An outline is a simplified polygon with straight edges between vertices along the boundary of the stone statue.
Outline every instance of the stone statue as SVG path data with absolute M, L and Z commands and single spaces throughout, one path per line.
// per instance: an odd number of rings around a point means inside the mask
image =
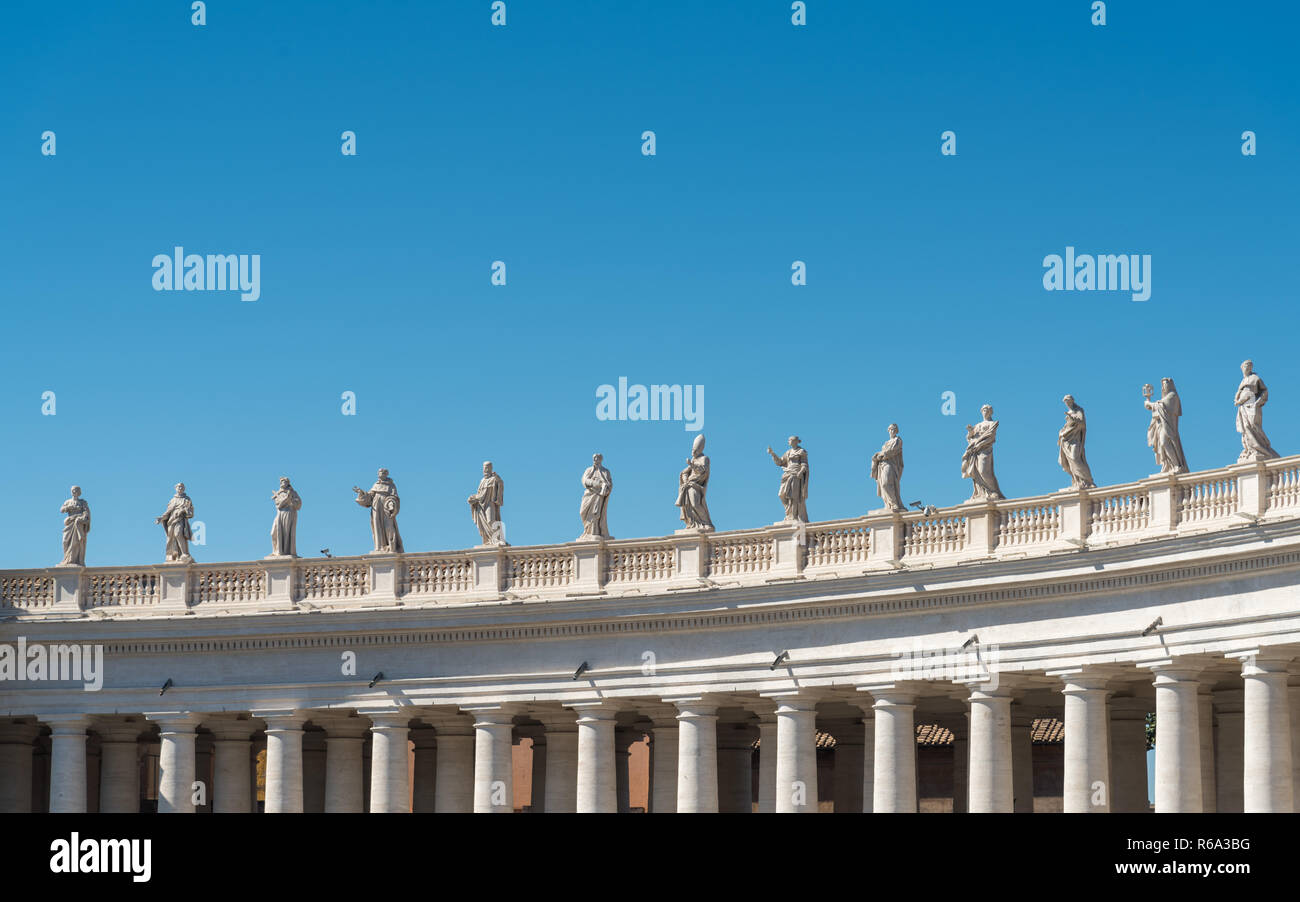
M 612 478 L 609 470 L 602 465 L 603 456 L 597 452 L 592 459 L 592 466 L 585 470 L 581 480 L 584 491 L 580 506 L 580 515 L 583 525 L 583 532 L 579 539 L 610 538 L 607 515 L 610 495 L 612 491 Z
M 371 509 L 371 523 L 374 546 L 372 553 L 403 553 L 403 547 L 396 518 L 400 508 L 400 501 L 395 485 L 384 468 L 379 468 L 377 475 L 377 480 L 369 491 L 364 491 L 358 487 L 353 487 L 358 505 Z
M 279 488 L 271 496 L 277 511 L 271 532 L 272 553 L 270 557 L 296 557 L 296 524 L 298 513 L 302 505 L 301 497 L 292 486 L 288 477 L 280 477 Z
M 60 507 L 60 512 L 66 515 L 62 534 L 63 558 L 59 566 L 85 566 L 85 557 L 87 542 L 87 535 L 90 529 L 91 519 L 88 504 L 81 496 L 81 487 L 71 486 L 71 497 Z
M 986 404 L 981 407 L 982 421 L 975 426 L 967 425 L 966 430 L 967 446 L 963 454 L 961 464 L 961 474 L 963 478 L 970 478 L 973 483 L 973 492 L 970 500 L 988 499 L 995 500 L 1004 498 L 994 472 L 993 446 L 996 440 L 996 433 L 999 423 L 992 419 L 993 408 Z
M 1062 400 L 1066 406 L 1065 423 L 1058 433 L 1059 465 L 1071 476 L 1073 489 L 1096 487 L 1085 454 L 1086 419 L 1084 411 L 1075 401 L 1072 395 L 1066 394 Z
M 806 500 L 808 495 L 809 475 L 808 452 L 800 446 L 801 439 L 797 436 L 790 436 L 788 440 L 789 450 L 780 456 L 776 455 L 769 445 L 766 450 L 775 464 L 783 468 L 783 472 L 778 494 L 785 508 L 785 521 L 809 522 L 806 506 Z
M 705 441 L 704 435 L 700 434 L 693 441 L 691 456 L 679 476 L 679 492 L 675 503 L 681 510 L 680 516 L 687 528 L 709 530 L 714 528 L 707 508 L 706 493 L 710 470 L 710 460 L 703 452 Z
M 1181 415 L 1181 404 L 1172 379 L 1165 377 L 1162 381 L 1162 394 L 1158 401 L 1152 401 L 1153 387 L 1149 384 L 1143 385 L 1144 406 L 1153 413 L 1148 430 L 1148 445 L 1153 449 L 1161 474 L 1171 474 L 1186 473 L 1188 469 L 1178 431 L 1178 420 Z
M 163 525 L 167 537 L 165 558 L 167 562 L 178 562 L 193 563 L 193 559 L 189 553 L 189 541 L 193 538 L 189 521 L 194 515 L 194 504 L 186 493 L 184 483 L 175 485 L 175 495 L 170 499 L 164 514 L 156 518 L 155 522 Z
M 886 509 L 895 512 L 903 512 L 907 509 L 901 499 L 901 477 L 903 470 L 903 455 L 902 442 L 897 424 L 890 424 L 888 428 L 889 439 L 882 446 L 881 450 L 872 455 L 870 475 L 877 483 L 877 494 L 884 502 Z
M 1264 432 L 1262 424 L 1262 409 L 1268 398 L 1268 391 L 1261 378 L 1253 372 L 1253 362 L 1248 359 L 1241 364 L 1243 377 L 1235 395 L 1236 415 L 1236 429 L 1240 433 L 1243 449 L 1237 462 L 1265 460 L 1277 458 L 1278 454 L 1271 446 Z
M 504 494 L 504 486 L 502 478 L 494 472 L 492 462 L 486 460 L 481 467 L 483 475 L 476 493 L 468 497 L 471 516 L 481 536 L 482 544 L 506 544 L 504 540 L 504 529 L 501 516 Z

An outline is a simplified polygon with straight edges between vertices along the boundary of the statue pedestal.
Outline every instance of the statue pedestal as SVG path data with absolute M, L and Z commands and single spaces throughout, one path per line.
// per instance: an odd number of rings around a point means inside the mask
M 384 552 L 368 556 L 369 574 L 369 600 L 396 601 L 401 577 L 402 560 L 400 555 Z
M 271 555 L 266 558 L 266 601 L 276 607 L 290 607 L 294 604 L 295 578 L 295 557 L 286 555 Z
M 75 565 L 60 565 L 53 569 L 53 612 L 79 613 L 82 609 L 84 567 Z
M 160 565 L 158 585 L 159 603 L 155 610 L 162 612 L 184 612 L 189 610 L 190 566 L 193 562 L 191 557 L 189 562 L 183 561 L 168 562 Z

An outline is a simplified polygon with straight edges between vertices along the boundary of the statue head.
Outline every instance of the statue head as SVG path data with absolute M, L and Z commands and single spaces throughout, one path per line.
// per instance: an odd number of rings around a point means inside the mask
M 282 476 L 279 480 L 279 484 L 281 489 L 286 489 L 290 487 L 290 479 L 286 476 Z
M 1176 392 L 1173 379 L 1166 377 L 1161 379 L 1162 385 L 1162 396 Z
M 705 437 L 702 432 L 694 439 L 692 446 L 692 455 L 695 456 L 702 454 L 705 443 Z
M 983 419 L 987 421 L 992 419 L 993 410 L 992 406 L 988 404 L 984 404 L 981 408 L 981 412 Z
M 493 471 L 493 465 L 491 461 L 484 461 L 482 465 L 482 471 L 484 476 L 491 475 Z
M 389 471 L 385 468 L 379 468 L 377 472 L 378 479 L 381 481 L 386 481 L 389 475 Z
M 76 499 L 80 497 L 81 493 L 81 486 L 73 485 L 70 490 L 72 498 Z
M 601 466 L 603 459 L 603 455 L 599 453 L 594 453 L 592 459 L 594 466 L 599 467 Z
M 1068 408 L 1073 409 L 1077 406 L 1074 398 L 1071 394 L 1067 394 L 1062 398 L 1063 402 Z
M 801 440 L 799 436 L 795 435 L 788 436 L 788 443 L 791 448 L 798 448 L 800 444 Z
M 888 427 L 888 433 L 891 438 L 897 437 L 899 430 L 899 426 L 895 423 L 891 423 Z
M 1242 362 L 1241 367 L 1243 376 L 1249 376 L 1253 371 L 1253 361 L 1249 359 Z
M 176 495 L 183 495 L 185 492 L 185 487 L 184 483 L 179 483 L 174 486 Z

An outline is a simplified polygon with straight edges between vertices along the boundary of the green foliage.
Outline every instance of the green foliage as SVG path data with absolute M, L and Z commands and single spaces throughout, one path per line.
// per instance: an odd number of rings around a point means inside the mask
M 1146 749 L 1150 750 L 1154 747 L 1156 732 L 1156 716 L 1154 712 L 1149 712 L 1146 717 L 1145 729 L 1146 733 Z

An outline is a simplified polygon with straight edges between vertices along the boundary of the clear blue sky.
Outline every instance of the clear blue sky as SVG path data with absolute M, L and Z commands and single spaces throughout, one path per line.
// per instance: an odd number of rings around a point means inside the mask
M 1088 1 L 871 4 L 809 0 L 808 26 L 795 28 L 784 0 L 698 3 L 508 1 L 508 26 L 491 27 L 489 3 L 208 3 L 208 25 L 191 26 L 189 3 L 17 3 L 0 10 L 0 288 L 4 303 L 1 567 L 49 566 L 60 560 L 60 504 L 75 481 L 93 507 L 90 565 L 161 561 L 164 533 L 153 521 L 182 479 L 208 531 L 198 561 L 257 559 L 267 553 L 277 477 L 288 473 L 303 496 L 299 550 L 369 551 L 368 519 L 349 490 L 388 466 L 404 498 L 400 524 L 408 550 L 467 547 L 479 541 L 464 503 L 488 457 L 505 477 L 507 536 L 514 545 L 570 540 L 578 534 L 579 474 L 599 449 L 616 480 L 609 521 L 616 537 L 663 535 L 679 527 L 675 481 L 694 437 L 678 423 L 597 421 L 596 386 L 614 382 L 704 384 L 713 521 L 726 530 L 779 520 L 778 472 L 763 451 L 796 431 L 810 452 L 812 518 L 853 517 L 879 505 L 866 470 L 891 420 L 902 425 L 905 496 L 947 506 L 970 496 L 958 470 L 965 429 L 988 400 L 1001 421 L 996 470 L 1008 496 L 1063 488 L 1054 445 L 1066 391 L 1088 411 L 1088 457 L 1102 485 L 1152 473 L 1140 385 L 1173 375 L 1184 400 L 1183 441 L 1194 470 L 1235 461 L 1232 395 L 1248 355 L 1273 392 L 1264 423 L 1279 452 L 1300 451 L 1296 259 L 1300 140 L 1293 6 L 1110 2 L 1106 27 L 1092 27 Z M 179 244 L 191 252 L 261 254 L 261 300 L 243 304 L 234 293 L 153 292 L 151 259 Z M 1082 253 L 1152 254 L 1153 296 L 1044 291 L 1042 258 L 1070 245 Z M 508 285 L 489 284 L 491 261 L 507 262 Z M 807 262 L 808 285 L 790 285 L 791 261 Z M 942 131 L 957 133 L 957 157 L 939 155 Z M 1259 155 L 1242 156 L 1240 134 L 1257 132 Z M 57 132 L 57 157 L 39 153 L 44 130 Z M 358 155 L 340 154 L 342 131 L 356 131 Z M 640 154 L 645 129 L 657 132 L 657 156 Z M 357 416 L 340 414 L 342 392 L 356 392 Z M 942 392 L 956 392 L 957 416 L 941 415 Z M 57 392 L 57 415 L 40 413 L 45 390 Z

